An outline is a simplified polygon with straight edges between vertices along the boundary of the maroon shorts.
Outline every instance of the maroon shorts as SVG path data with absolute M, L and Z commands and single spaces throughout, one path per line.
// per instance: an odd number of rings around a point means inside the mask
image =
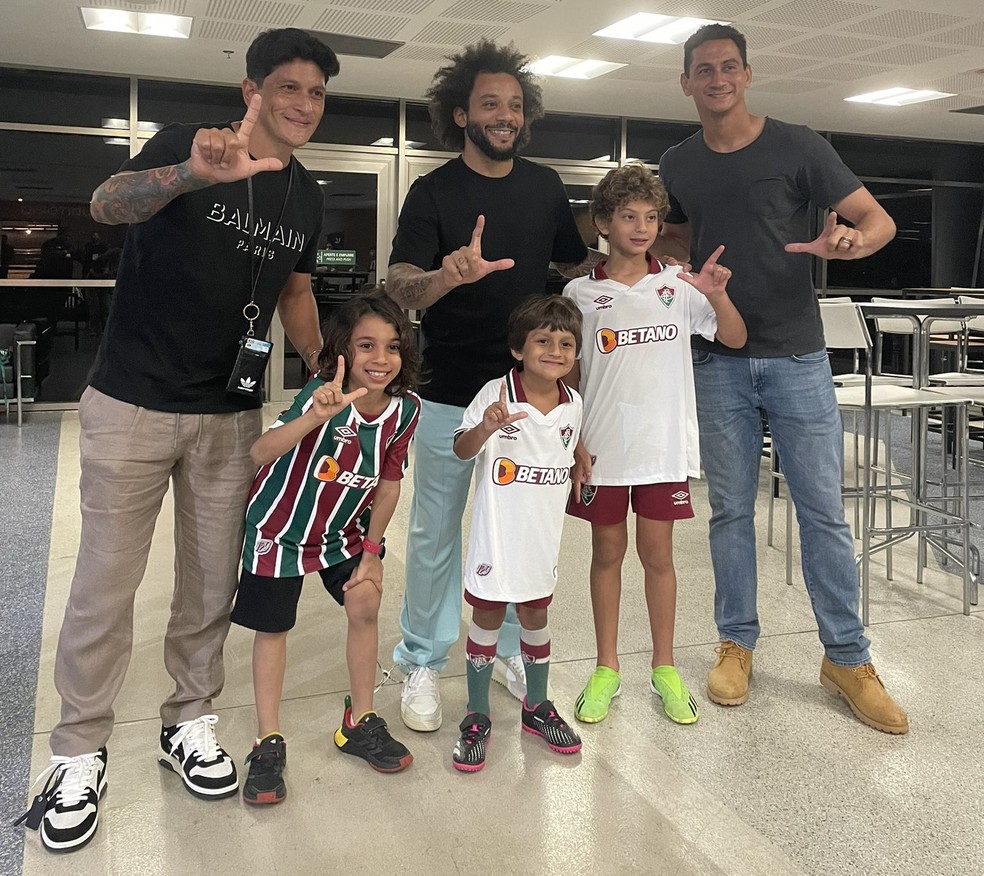
M 626 486 L 599 486 L 583 485 L 581 489 L 580 502 L 576 502 L 573 491 L 569 499 L 567 509 L 568 514 L 598 525 L 612 525 L 626 521 L 630 499 L 633 512 L 643 518 L 653 520 L 672 520 L 693 518 L 693 513 L 688 480 L 683 482 L 650 484 Z
M 510 603 L 508 603 L 486 600 L 471 593 L 466 589 L 464 592 L 464 599 L 468 604 L 477 609 L 487 611 L 494 611 Z M 544 609 L 548 607 L 552 601 L 552 595 L 516 604 L 525 606 L 532 609 Z

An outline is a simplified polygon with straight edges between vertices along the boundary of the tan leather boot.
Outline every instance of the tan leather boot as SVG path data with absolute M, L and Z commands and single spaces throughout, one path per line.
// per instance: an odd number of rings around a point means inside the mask
M 820 672 L 820 683 L 829 692 L 843 697 L 858 719 L 867 725 L 885 733 L 905 735 L 909 730 L 907 714 L 890 695 L 870 662 L 859 667 L 846 667 L 833 664 L 825 655 Z
M 752 672 L 752 652 L 731 641 L 722 641 L 716 651 L 718 658 L 707 679 L 707 695 L 710 700 L 721 705 L 731 706 L 743 704 L 748 696 L 749 679 Z

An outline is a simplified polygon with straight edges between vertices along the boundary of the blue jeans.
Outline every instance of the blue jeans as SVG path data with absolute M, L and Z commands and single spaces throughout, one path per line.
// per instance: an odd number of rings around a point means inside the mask
M 694 350 L 693 357 L 703 467 L 705 471 L 712 514 L 710 522 L 710 548 L 715 577 L 715 619 L 721 640 L 732 640 L 747 649 L 753 649 L 760 632 L 756 601 L 757 577 L 754 517 L 762 449 L 761 413 L 765 412 L 794 505 L 800 530 L 803 575 L 828 659 L 839 665 L 856 666 L 869 662 L 868 644 L 858 613 L 859 593 L 852 535 L 845 519 L 841 487 L 843 460 L 843 430 L 826 351 L 781 358 L 748 358 L 725 356 Z
M 453 433 L 460 425 L 465 409 L 422 400 L 421 414 L 414 438 L 413 478 L 414 492 L 411 505 L 406 560 L 406 584 L 400 621 L 403 638 L 394 651 L 394 661 L 406 669 L 416 666 L 425 666 L 440 671 L 447 665 L 450 649 L 459 638 L 462 608 L 462 550 L 461 527 L 474 466 L 473 461 L 462 461 L 453 453 Z M 503 656 L 519 655 L 519 629 L 514 607 L 510 606 L 498 639 L 498 653 Z

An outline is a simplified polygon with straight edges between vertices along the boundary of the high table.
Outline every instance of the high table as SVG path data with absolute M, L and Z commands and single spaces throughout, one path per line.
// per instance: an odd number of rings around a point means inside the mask
M 959 557 L 954 555 L 945 538 L 934 538 L 933 532 L 942 528 L 926 522 L 928 513 L 940 513 L 940 509 L 928 505 L 928 487 L 926 475 L 926 441 L 928 414 L 926 408 L 917 408 L 913 415 L 912 444 L 912 502 L 916 515 L 916 525 L 901 530 L 896 534 L 888 533 L 889 545 L 918 533 L 917 568 L 917 582 L 922 583 L 927 541 L 932 541 L 946 556 L 963 566 L 965 605 L 977 603 L 976 593 L 977 583 L 969 573 L 970 553 L 968 528 L 964 525 L 963 554 Z M 913 300 L 873 303 L 859 302 L 858 306 L 865 318 L 890 317 L 909 319 L 913 327 L 912 341 L 913 389 L 928 388 L 930 335 L 934 323 L 942 319 L 959 320 L 984 315 L 984 303 L 933 302 Z M 862 588 L 868 592 L 867 555 L 870 548 L 869 528 L 866 521 L 864 533 Z M 963 509 L 960 518 L 967 519 L 969 498 L 965 482 L 961 499 Z M 870 403 L 866 407 L 866 435 L 872 435 Z M 871 366 L 869 356 L 866 395 L 870 402 Z M 869 488 L 869 474 L 865 472 L 865 493 Z M 941 396 L 941 405 L 947 400 Z

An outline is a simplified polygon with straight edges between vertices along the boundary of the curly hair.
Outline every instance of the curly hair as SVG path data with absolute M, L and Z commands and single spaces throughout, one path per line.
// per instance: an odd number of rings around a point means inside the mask
M 339 354 L 344 357 L 346 374 L 350 373 L 352 358 L 352 334 L 359 320 L 366 316 L 376 315 L 396 329 L 400 345 L 401 369 L 396 378 L 386 386 L 385 392 L 391 396 L 404 396 L 417 385 L 420 362 L 420 358 L 414 329 L 404 311 L 378 286 L 365 286 L 362 292 L 349 299 L 335 310 L 322 326 L 324 342 L 318 361 L 320 378 L 329 382 L 334 378 Z
M 504 47 L 486 39 L 464 48 L 460 54 L 448 56 L 449 64 L 438 70 L 425 96 L 428 100 L 432 129 L 439 142 L 450 150 L 461 151 L 464 147 L 465 132 L 455 123 L 454 113 L 458 107 L 467 112 L 476 77 L 481 73 L 504 73 L 513 76 L 520 85 L 523 95 L 524 126 L 517 136 L 517 148 L 525 146 L 530 140 L 530 125 L 544 115 L 541 89 L 536 78 L 525 68 L 531 59 L 517 50 L 512 43 Z
M 746 37 L 734 27 L 718 23 L 711 23 L 701 27 L 684 42 L 684 75 L 689 76 L 693 53 L 697 47 L 709 41 L 716 40 L 730 40 L 734 42 L 739 52 L 743 67 L 748 67 Z
M 594 188 L 589 209 L 592 220 L 599 218 L 609 223 L 615 212 L 624 205 L 634 201 L 641 201 L 652 204 L 657 211 L 661 223 L 669 211 L 669 200 L 664 185 L 650 170 L 640 163 L 632 162 L 610 171 L 605 176 Z
M 522 350 L 530 333 L 538 329 L 547 328 L 552 331 L 568 331 L 574 336 L 576 343 L 576 352 L 580 352 L 583 321 L 581 312 L 571 299 L 556 295 L 540 296 L 532 297 L 514 309 L 510 316 L 508 324 L 508 343 L 511 350 L 518 352 Z
M 340 64 L 334 51 L 315 37 L 298 28 L 284 28 L 264 31 L 256 37 L 247 50 L 246 59 L 246 76 L 259 86 L 272 71 L 283 64 L 296 60 L 311 61 L 321 68 L 325 81 L 339 74 Z

